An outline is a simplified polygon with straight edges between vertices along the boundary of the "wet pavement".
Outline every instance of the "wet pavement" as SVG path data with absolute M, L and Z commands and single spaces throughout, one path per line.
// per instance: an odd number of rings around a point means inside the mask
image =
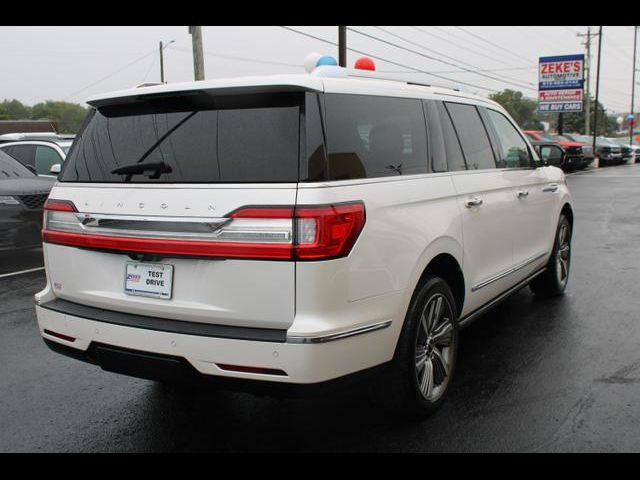
M 164 452 L 179 451 L 392 451 L 415 452 L 468 451 L 640 451 L 640 166 L 610 168 L 570 177 L 576 217 L 572 276 L 566 297 L 541 301 L 525 290 L 462 332 L 457 371 L 446 405 L 430 419 L 417 423 L 400 420 L 382 408 L 361 388 L 322 398 L 302 400 L 259 398 L 244 394 L 178 391 L 149 382 L 115 375 L 51 353 L 39 337 L 31 298 L 45 283 L 42 271 L 0 279 L 0 451 Z

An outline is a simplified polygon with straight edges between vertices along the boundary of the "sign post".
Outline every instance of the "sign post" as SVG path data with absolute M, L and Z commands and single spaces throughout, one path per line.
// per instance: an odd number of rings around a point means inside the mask
M 584 107 L 584 88 L 585 58 L 584 54 L 575 55 L 548 57 L 540 58 L 539 73 L 539 112 L 546 113 L 571 113 L 582 112 Z

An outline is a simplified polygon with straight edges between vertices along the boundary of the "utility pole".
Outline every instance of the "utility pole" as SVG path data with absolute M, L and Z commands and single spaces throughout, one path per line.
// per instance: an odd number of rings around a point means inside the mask
M 347 67 L 347 26 L 339 26 L 339 66 L 345 68 Z
M 558 126 L 557 131 L 558 129 L 558 135 L 561 136 L 564 134 L 564 115 L 561 111 L 561 113 L 559 113 L 558 122 Z
M 593 38 L 598 36 L 600 34 L 593 34 L 589 26 L 586 34 L 577 34 L 578 37 L 584 37 L 586 41 L 582 44 L 586 47 L 586 60 L 585 64 L 586 86 L 585 118 L 585 134 L 588 135 L 591 130 L 590 126 L 591 120 L 591 102 L 590 97 L 591 89 L 590 91 L 591 81 L 591 42 Z
M 597 152 L 597 136 L 598 114 L 599 99 L 600 87 L 601 60 L 602 46 L 603 26 L 599 26 L 598 43 L 598 55 L 597 66 L 596 89 L 595 108 L 594 115 L 593 138 L 593 153 Z
M 165 82 L 164 61 L 164 50 L 169 46 L 174 43 L 175 43 L 175 40 L 172 40 L 166 44 L 162 41 L 159 42 L 160 62 L 160 71 L 161 83 L 163 84 L 167 82 Z
M 633 146 L 633 141 L 635 121 L 635 94 L 636 78 L 637 48 L 637 42 L 638 26 L 634 26 L 634 39 L 633 62 L 632 87 L 631 101 L 630 120 L 630 146 Z
M 196 81 L 201 81 L 205 80 L 204 55 L 203 51 L 202 30 L 202 26 L 189 26 L 189 32 L 192 36 L 194 69 L 194 76 Z
M 162 41 L 159 42 L 160 63 L 161 83 L 163 84 L 165 83 L 164 68 L 164 53 L 163 55 L 164 50 L 164 46 Z

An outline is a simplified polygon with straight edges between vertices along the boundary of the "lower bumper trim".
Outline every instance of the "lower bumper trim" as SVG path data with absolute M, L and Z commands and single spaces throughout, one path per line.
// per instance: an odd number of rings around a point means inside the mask
M 41 308 L 63 314 L 95 321 L 122 326 L 163 332 L 206 337 L 260 342 L 285 343 L 287 334 L 286 330 L 282 330 L 227 326 L 206 324 L 123 313 L 81 305 L 59 299 L 39 305 Z

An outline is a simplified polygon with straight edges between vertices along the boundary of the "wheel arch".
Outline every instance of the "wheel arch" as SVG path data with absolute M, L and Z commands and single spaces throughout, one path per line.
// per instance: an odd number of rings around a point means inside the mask
M 416 263 L 416 267 L 412 275 L 411 288 L 409 290 L 405 305 L 407 312 L 415 294 L 428 276 L 437 276 L 443 278 L 449 285 L 455 297 L 457 310 L 459 315 L 463 312 L 466 296 L 466 282 L 463 271 L 463 249 L 460 243 L 454 237 L 442 237 L 428 245 L 422 255 L 420 261 Z
M 561 210 L 561 214 L 564 214 L 568 219 L 571 226 L 572 231 L 573 230 L 574 224 L 574 213 L 572 207 L 569 203 L 565 203 L 562 208 Z

